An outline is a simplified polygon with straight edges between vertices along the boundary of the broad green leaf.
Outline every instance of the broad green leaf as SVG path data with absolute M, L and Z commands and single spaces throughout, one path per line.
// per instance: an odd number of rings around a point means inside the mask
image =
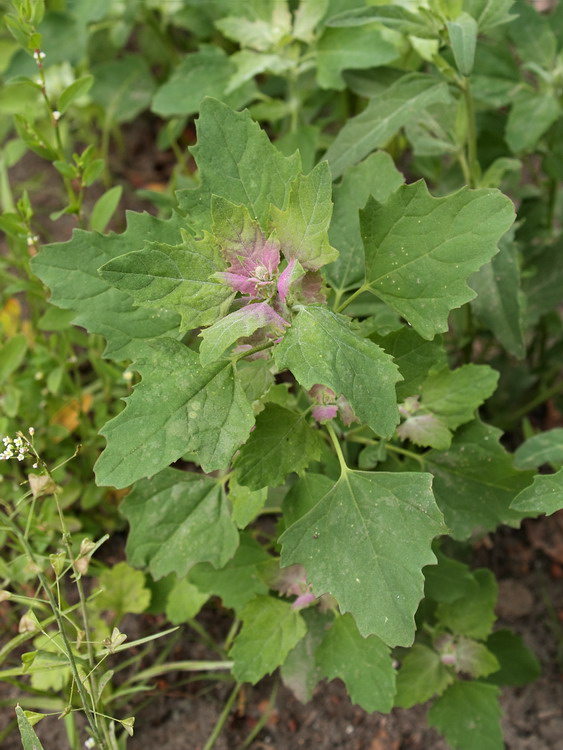
M 86 94 L 90 89 L 94 81 L 93 75 L 85 75 L 76 80 L 66 88 L 64 90 L 60 96 L 58 102 L 58 110 L 62 115 L 74 100 Z
M 288 527 L 295 523 L 318 503 L 320 499 L 326 495 L 334 486 L 333 480 L 323 474 L 317 474 L 309 471 L 297 480 L 290 489 L 283 501 L 283 517 L 285 521 L 286 527 Z
M 243 47 L 248 47 L 261 51 L 266 51 L 278 45 L 285 36 L 291 34 L 291 16 L 286 0 L 277 0 L 273 2 L 262 2 L 244 9 L 244 15 L 238 16 L 236 8 L 233 9 L 233 14 L 219 20 L 215 24 L 223 34 Z
M 72 675 L 61 634 L 56 631 L 36 637 L 33 642 L 36 652 L 29 672 L 31 676 L 31 687 L 36 690 L 47 692 L 61 692 L 72 679 Z
M 315 607 L 302 610 L 301 614 L 306 623 L 307 629 L 306 634 L 290 652 L 281 668 L 281 677 L 284 685 L 290 689 L 299 701 L 306 703 L 312 698 L 314 689 L 323 677 L 322 671 L 315 659 L 315 653 L 326 633 L 332 618 L 330 614 L 322 613 Z
M 272 210 L 272 225 L 275 231 L 276 238 L 280 241 L 284 255 L 288 260 L 295 259 L 306 269 L 316 271 L 322 266 L 335 260 L 339 252 L 329 245 L 328 232 L 332 211 L 332 180 L 327 161 L 322 161 L 306 176 L 298 176 L 291 185 L 287 207 L 282 211 L 274 206 Z
M 236 551 L 238 544 L 238 533 L 230 518 L 226 500 L 220 486 L 215 481 L 202 476 L 172 469 L 166 469 L 151 479 L 138 482 L 133 490 L 125 499 L 119 508 L 131 526 L 127 541 L 127 557 L 132 566 L 146 566 L 155 579 L 161 578 L 173 572 L 180 578 L 185 576 L 194 565 L 200 562 L 208 562 L 217 567 L 223 567 Z
M 540 676 L 541 666 L 533 652 L 526 646 L 520 636 L 509 630 L 499 630 L 490 634 L 486 642 L 486 646 L 496 657 L 500 665 L 500 669 L 488 677 L 487 682 L 499 685 L 524 685 L 534 681 Z
M 550 70 L 553 65 L 557 50 L 557 39 L 550 26 L 549 21 L 545 14 L 541 14 L 531 5 L 523 0 L 517 0 L 512 8 L 517 14 L 508 28 L 508 32 L 514 43 L 520 56 L 525 63 L 534 63 L 540 66 L 545 70 Z
M 437 699 L 428 712 L 428 723 L 440 731 L 454 750 L 503 750 L 504 744 L 500 720 L 502 711 L 499 702 L 500 690 L 495 686 L 477 682 L 457 682 L 452 685 Z
M 425 597 L 438 602 L 450 603 L 460 598 L 472 595 L 477 589 L 477 584 L 467 565 L 446 556 L 437 549 L 437 565 L 427 566 L 423 571 L 425 579 Z
M 472 639 L 460 637 L 455 644 L 455 668 L 457 672 L 468 674 L 475 679 L 486 677 L 496 672 L 500 669 L 500 664 L 494 654 L 484 645 Z
M 294 16 L 293 31 L 293 37 L 300 40 L 308 43 L 312 41 L 315 29 L 323 18 L 327 11 L 329 6 L 329 0 L 301 0 L 299 6 L 295 12 Z
M 390 646 L 411 644 L 415 633 L 414 614 L 422 597 L 424 581 L 421 568 L 435 561 L 430 540 L 446 530 L 430 489 L 431 477 L 424 473 L 399 473 L 346 471 L 337 483 L 313 508 L 282 535 L 281 565 L 303 564 L 316 594 L 331 593 L 337 600 L 342 612 L 351 612 L 363 637 L 374 633 Z
M 528 262 L 525 275 L 522 281 L 522 287 L 527 300 L 526 319 L 526 324 L 531 327 L 539 320 L 541 316 L 559 306 L 562 300 L 563 278 L 563 243 L 556 242 L 540 249 Z
M 363 638 L 359 632 L 353 617 L 349 613 L 337 618 L 316 651 L 316 660 L 324 676 L 330 679 L 341 678 L 346 685 L 351 701 L 370 713 L 376 711 L 387 713 L 392 709 L 395 692 L 395 673 L 389 649 L 381 639 L 374 635 Z
M 398 366 L 403 380 L 396 385 L 398 399 L 402 399 L 421 393 L 423 384 L 428 374 L 431 369 L 440 370 L 448 363 L 441 335 L 430 341 L 422 338 L 413 330 L 406 326 L 402 326 L 399 330 L 382 337 L 375 335 L 371 338 L 390 355 Z
M 291 604 L 268 596 L 258 596 L 248 603 L 239 615 L 244 625 L 235 640 L 229 655 L 234 661 L 233 674 L 238 681 L 256 684 L 261 678 L 270 673 L 283 664 L 287 655 L 306 634 L 306 625 L 300 613 L 292 608 Z
M 498 191 L 490 189 L 469 190 L 465 188 L 447 197 L 437 198 L 431 196 L 424 182 L 400 187 L 383 206 L 372 199 L 360 214 L 366 264 L 366 283 L 372 292 L 407 319 L 423 338 L 432 339 L 436 333 L 448 330 L 448 313 L 476 296 L 466 283 L 469 276 L 497 253 L 497 243 L 514 221 L 514 208 L 512 202 Z
M 95 600 L 95 607 L 102 610 L 110 610 L 115 613 L 116 621 L 120 621 L 124 614 L 130 613 L 137 614 L 144 612 L 150 604 L 151 594 L 149 589 L 145 585 L 145 576 L 143 572 L 133 568 L 125 562 L 121 562 L 103 571 L 99 578 L 99 584 L 102 590 Z
M 293 65 L 292 61 L 285 57 L 279 54 L 270 54 L 247 49 L 243 49 L 230 56 L 229 60 L 235 67 L 235 71 L 230 78 L 226 90 L 227 95 L 231 94 L 256 76 L 266 72 L 281 75 L 285 74 Z M 221 95 L 220 97 L 224 102 L 227 97 Z
M 42 745 L 24 711 L 18 704 L 15 709 L 15 710 L 19 732 L 23 747 L 23 750 L 44 750 L 43 745 Z
M 417 446 L 426 447 L 431 447 L 440 450 L 445 450 L 450 446 L 451 442 L 452 434 L 444 422 L 438 417 L 431 413 L 410 416 L 398 427 L 397 434 L 401 440 L 409 440 Z
M 224 269 L 224 263 L 215 245 L 208 236 L 200 241 L 184 235 L 182 244 L 170 245 L 158 242 L 147 242 L 142 249 L 114 258 L 99 269 L 100 277 L 116 288 L 130 295 L 136 304 L 144 307 L 171 310 L 181 315 L 181 330 L 185 331 L 211 324 L 226 313 L 234 296 L 233 290 L 213 279 L 213 274 Z
M 188 452 L 196 452 L 204 472 L 227 468 L 236 449 L 246 440 L 254 421 L 251 407 L 236 376 L 236 371 L 230 362 L 222 361 L 207 368 L 201 368 L 198 354 L 182 344 L 171 339 L 160 339 L 145 345 L 133 366 L 142 376 L 142 380 L 127 399 L 127 406 L 119 415 L 108 422 L 100 432 L 107 440 L 106 448 L 98 460 L 95 469 L 98 484 L 125 487 L 142 477 L 153 475 Z
M 208 563 L 201 563 L 191 570 L 189 578 L 198 588 L 202 592 L 220 597 L 224 606 L 238 611 L 257 595 L 268 593 L 268 587 L 260 576 L 260 568 L 273 559 L 265 551 L 262 546 L 247 534 L 242 534 L 240 538 L 240 544 L 233 558 L 223 567 L 217 570 Z
M 491 633 L 493 625 L 496 619 L 495 610 L 498 588 L 494 575 L 490 570 L 483 568 L 475 570 L 472 574 L 477 586 L 476 590 L 451 602 L 440 602 L 436 610 L 436 616 L 440 624 L 448 628 L 455 634 L 483 640 Z
M 397 676 L 397 692 L 394 703 L 396 707 L 410 708 L 414 705 L 424 703 L 435 695 L 439 695 L 454 681 L 454 676 L 442 662 L 439 654 L 430 648 L 421 644 L 415 644 L 408 652 L 403 660 Z
M 201 184 L 198 189 L 182 190 L 177 193 L 180 209 L 189 214 L 190 220 L 197 228 L 209 228 L 211 193 L 234 203 L 244 205 L 262 226 L 266 225 L 271 204 L 281 209 L 285 205 L 291 181 L 297 177 L 300 167 L 298 153 L 288 158 L 283 156 L 269 140 L 267 135 L 251 117 L 248 112 L 237 113 L 215 99 L 207 98 L 202 103 L 197 123 L 198 143 L 191 149 L 198 165 Z
M 302 307 L 283 340 L 274 350 L 274 357 L 280 369 L 290 369 L 301 385 L 308 390 L 315 384 L 326 385 L 338 395 L 344 395 L 359 418 L 370 426 L 376 434 L 385 437 L 391 436 L 398 421 L 395 391 L 395 384 L 400 378 L 397 367 L 389 356 L 377 345 L 354 332 L 347 319 L 319 306 Z
M 507 23 L 516 17 L 509 12 L 514 6 L 514 0 L 464 0 L 463 5 L 464 10 L 473 16 L 478 22 L 480 33 L 486 33 L 496 26 Z
M 517 154 L 534 150 L 538 142 L 556 120 L 561 116 L 562 110 L 558 100 L 550 93 L 542 93 L 526 91 L 521 91 L 515 99 L 508 117 L 505 136 L 507 143 L 513 153 Z
M 207 96 L 218 98 L 234 109 L 242 107 L 254 97 L 255 87 L 253 82 L 227 92 L 230 80 L 236 69 L 234 64 L 220 47 L 213 45 L 202 45 L 198 51 L 190 53 L 174 68 L 171 76 L 156 92 L 152 100 L 151 110 L 162 117 L 183 116 L 192 115 L 198 111 L 202 100 Z
M 475 421 L 459 429 L 456 434 L 448 451 L 432 451 L 424 455 L 429 469 L 434 475 L 434 494 L 452 536 L 456 539 L 468 539 L 475 530 L 480 532 L 493 530 L 502 523 L 517 527 L 524 516 L 510 507 L 512 501 L 521 490 L 530 484 L 533 476 L 532 472 L 523 472 L 513 469 L 511 456 L 500 444 L 501 430 Z
M 103 108 L 104 115 L 109 123 L 119 123 L 130 122 L 136 118 L 141 112 L 149 107 L 156 84 L 148 63 L 141 55 L 127 54 L 119 59 L 112 59 L 95 66 L 91 71 L 94 77 L 94 82 L 90 92 L 91 99 Z
M 400 55 L 400 37 L 382 29 L 379 24 L 375 23 L 356 28 L 326 28 L 317 43 L 317 80 L 321 88 L 341 90 L 345 88 L 345 82 L 342 76 L 342 71 L 348 69 L 365 69 L 385 65 L 397 59 Z
M 456 66 L 459 72 L 464 76 L 470 76 L 473 69 L 478 31 L 478 25 L 475 19 L 469 14 L 464 12 L 455 18 L 455 20 L 446 23 Z
M 177 216 L 165 222 L 148 214 L 127 213 L 127 231 L 119 235 L 110 233 L 107 237 L 75 229 L 71 241 L 46 245 L 32 261 L 33 272 L 51 289 L 51 302 L 60 308 L 73 310 L 76 314 L 73 322 L 93 333 L 101 334 L 108 341 L 104 356 L 118 360 L 130 359 L 136 356 L 139 346 L 145 341 L 167 335 L 178 335 L 179 318 L 175 314 L 135 307 L 130 295 L 114 288 L 97 274 L 99 267 L 116 257 L 142 246 L 145 241 L 156 240 L 173 244 L 181 240 Z
M 435 35 L 436 31 L 427 23 L 422 15 L 418 15 L 403 7 L 389 4 L 385 5 L 381 4 L 375 7 L 361 7 L 348 9 L 329 18 L 327 25 L 331 27 L 342 28 L 362 26 L 376 22 L 402 33 L 422 38 Z
M 16 334 L 0 347 L 0 384 L 5 382 L 9 377 L 22 363 L 25 357 L 27 351 L 28 345 L 27 337 L 23 334 Z
M 414 117 L 419 117 L 420 111 L 435 103 L 440 102 L 447 104 L 450 100 L 447 85 L 428 75 L 414 73 L 402 77 L 385 91 L 373 97 L 364 111 L 359 115 L 351 119 L 345 124 L 328 150 L 326 154 L 334 179 L 345 173 L 348 168 L 360 161 L 377 148 L 383 148 L 392 137 Z
M 288 473 L 293 472 L 300 473 L 314 460 L 320 458 L 320 440 L 318 431 L 312 429 L 304 415 L 286 409 L 276 404 L 271 403 L 256 417 L 256 427 L 241 450 L 235 464 L 237 482 L 255 491 L 265 487 L 273 487 L 283 484 Z
M 117 208 L 122 194 L 122 186 L 118 185 L 111 188 L 98 199 L 93 208 L 90 218 L 90 228 L 97 232 L 103 233 Z
M 535 476 L 532 485 L 526 488 L 519 493 L 511 504 L 511 509 L 517 512 L 521 512 L 527 515 L 536 515 L 542 513 L 549 515 L 563 509 L 563 468 L 554 474 L 544 474 Z
M 476 314 L 490 329 L 508 352 L 520 359 L 525 355 L 522 320 L 525 301 L 521 289 L 519 264 L 516 246 L 512 243 L 501 240 L 499 253 L 495 256 L 469 279 L 469 286 L 478 294 L 471 302 L 471 307 Z
M 233 476 L 229 481 L 229 492 L 228 496 L 232 506 L 232 517 L 239 529 L 243 529 L 257 517 L 264 506 L 266 502 L 268 493 L 267 488 L 262 488 L 256 491 L 252 491 L 247 487 L 238 484 Z
M 514 455 L 514 464 L 517 469 L 529 469 L 538 468 L 544 464 L 549 463 L 559 463 L 563 462 L 563 428 L 555 428 L 532 436 L 517 448 Z
M 281 335 L 287 325 L 286 321 L 265 302 L 250 304 L 222 318 L 200 333 L 202 340 L 199 351 L 202 366 L 208 366 L 223 356 L 228 348 L 232 346 L 238 339 L 251 336 L 257 330 L 267 328 L 274 334 Z
M 347 171 L 339 185 L 335 186 L 333 194 L 334 206 L 329 233 L 329 241 L 339 252 L 339 257 L 326 268 L 326 275 L 333 287 L 343 290 L 360 284 L 364 277 L 364 260 L 363 247 L 360 230 L 359 209 L 364 207 L 370 195 L 383 204 L 404 181 L 404 177 L 396 168 L 390 155 L 382 150 L 373 154 Z
M 187 622 L 195 617 L 209 598 L 208 593 L 203 593 L 189 580 L 185 578 L 181 578 L 176 580 L 168 595 L 165 611 L 166 616 L 172 625 L 178 625 Z

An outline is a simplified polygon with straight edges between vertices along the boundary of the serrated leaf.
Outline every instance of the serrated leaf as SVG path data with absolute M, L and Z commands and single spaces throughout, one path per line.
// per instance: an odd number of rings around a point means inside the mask
M 453 54 L 457 69 L 464 76 L 469 76 L 473 69 L 478 30 L 478 25 L 475 19 L 467 13 L 463 12 L 452 21 L 447 22 L 447 27 Z
M 201 563 L 191 570 L 190 579 L 200 591 L 220 597 L 224 606 L 240 611 L 255 596 L 268 593 L 268 587 L 260 576 L 260 568 L 273 559 L 265 551 L 262 546 L 247 534 L 241 534 L 240 544 L 233 558 L 222 568 L 216 569 L 208 563 Z
M 283 483 L 288 473 L 293 472 L 300 473 L 314 460 L 320 458 L 320 441 L 318 432 L 310 427 L 304 415 L 286 409 L 276 404 L 271 403 L 256 417 L 256 427 L 241 450 L 235 464 L 237 482 L 255 491 L 265 487 L 274 487 Z
M 339 251 L 339 257 L 325 269 L 326 275 L 333 287 L 343 290 L 360 284 L 364 277 L 364 263 L 363 248 L 360 230 L 359 210 L 364 207 L 370 195 L 383 204 L 388 198 L 404 181 L 403 175 L 397 170 L 391 156 L 386 152 L 380 150 L 347 171 L 339 185 L 335 186 L 333 194 L 334 206 L 329 232 L 330 243 Z
M 148 214 L 127 213 L 127 230 L 121 235 L 111 233 L 106 236 L 75 229 L 71 241 L 44 246 L 32 262 L 33 271 L 51 290 L 51 302 L 58 307 L 73 310 L 76 314 L 73 322 L 93 333 L 101 334 L 108 341 L 104 356 L 118 360 L 130 359 L 136 356 L 140 344 L 155 337 L 179 335 L 178 329 L 179 319 L 176 314 L 134 307 L 133 299 L 127 293 L 117 290 L 99 276 L 98 268 L 113 258 L 138 248 L 146 239 L 174 243 L 180 240 L 178 216 L 164 222 Z
M 420 117 L 420 111 L 437 102 L 448 104 L 450 100 L 447 85 L 428 75 L 414 73 L 402 77 L 385 91 L 373 97 L 364 111 L 347 122 L 340 131 L 326 154 L 334 179 L 345 173 L 348 168 L 360 161 L 377 148 L 384 148 L 389 140 L 412 119 Z
M 283 210 L 273 207 L 271 217 L 276 237 L 280 242 L 285 256 L 288 260 L 296 259 L 304 268 L 314 271 L 338 258 L 338 251 L 329 245 L 328 232 L 332 211 L 332 179 L 327 161 L 321 161 L 308 175 L 296 177 L 290 188 L 287 207 Z
M 233 674 L 238 681 L 255 684 L 264 676 L 283 664 L 287 655 L 306 634 L 306 625 L 300 613 L 292 608 L 291 604 L 268 596 L 258 596 L 247 604 L 239 616 L 244 625 L 236 638 L 230 652 L 230 656 L 234 661 Z
M 373 342 L 362 338 L 352 330 L 347 319 L 319 306 L 302 307 L 283 340 L 274 350 L 274 357 L 280 369 L 290 369 L 301 385 L 308 390 L 315 384 L 326 385 L 338 395 L 344 395 L 351 405 L 356 415 L 382 437 L 391 436 L 398 421 L 398 412 L 396 404 L 395 384 L 400 378 L 397 367 L 389 356 Z
M 348 69 L 363 69 L 386 65 L 400 56 L 400 38 L 385 31 L 376 23 L 356 28 L 326 28 L 317 43 L 317 80 L 321 88 L 341 90 L 345 88 L 345 82 L 341 72 Z
M 397 429 L 397 436 L 402 440 L 411 440 L 416 446 L 431 447 L 440 450 L 445 450 L 450 446 L 451 442 L 452 434 L 442 419 L 439 418 L 433 414 L 422 414 L 408 417 Z
M 201 368 L 198 354 L 182 344 L 171 339 L 159 339 L 146 345 L 133 365 L 142 376 L 142 380 L 127 399 L 127 406 L 119 415 L 108 422 L 101 431 L 108 444 L 96 464 L 95 469 L 98 484 L 125 487 L 142 477 L 153 475 L 188 452 L 196 452 L 204 472 L 227 468 L 234 452 L 246 439 L 254 422 L 253 412 L 230 362 L 222 361 L 207 368 Z
M 117 257 L 102 266 L 99 270 L 100 277 L 117 289 L 131 295 L 136 304 L 144 307 L 171 310 L 181 315 L 181 330 L 186 331 L 205 325 L 210 325 L 227 312 L 235 292 L 212 278 L 214 273 L 223 270 L 224 265 L 217 248 L 209 237 L 199 241 L 184 235 L 184 243 L 177 245 L 170 245 L 159 242 L 146 242 L 143 248 Z
M 514 511 L 524 513 L 527 515 L 536 515 L 542 513 L 549 515 L 563 509 L 563 468 L 554 474 L 548 474 L 535 476 L 532 484 L 520 492 L 512 502 L 511 507 Z
M 455 646 L 455 668 L 457 672 L 465 673 L 474 678 L 480 678 L 485 677 L 499 670 L 500 665 L 495 655 L 483 644 L 469 638 L 461 637 L 457 642 Z
M 423 576 L 420 568 L 435 561 L 430 540 L 446 530 L 430 489 L 431 479 L 429 474 L 346 471 L 337 483 L 313 508 L 282 535 L 281 565 L 302 564 L 316 594 L 331 593 L 337 600 L 342 612 L 351 612 L 363 637 L 374 633 L 390 646 L 411 644 L 415 633 L 414 614 L 423 593 Z
M 495 609 L 498 591 L 498 587 L 494 575 L 490 570 L 484 568 L 475 570 L 472 574 L 477 586 L 476 590 L 451 602 L 440 602 L 436 610 L 436 616 L 440 624 L 448 628 L 455 634 L 483 640 L 489 635 L 496 619 Z
M 198 228 L 208 228 L 210 224 L 210 203 L 212 194 L 247 207 L 253 217 L 264 227 L 268 219 L 271 204 L 283 210 L 291 181 L 297 177 L 300 169 L 299 154 L 286 158 L 272 144 L 265 133 L 246 111 L 242 113 L 235 112 L 215 99 L 207 98 L 202 103 L 197 123 L 198 143 L 192 150 L 198 166 L 201 183 L 199 189 L 183 190 L 177 192 L 180 209 L 189 214 L 191 223 Z
M 222 567 L 234 554 L 238 545 L 238 533 L 229 515 L 226 499 L 222 490 L 216 481 L 198 475 L 171 469 L 166 469 L 151 479 L 138 482 L 133 490 L 124 500 L 120 509 L 131 525 L 127 543 L 127 558 L 131 564 L 139 567 L 146 566 L 155 580 L 174 572 L 180 578 L 185 576 L 194 565 L 200 562 L 209 562 L 216 567 Z
M 437 565 L 428 566 L 424 569 L 425 583 L 425 597 L 440 602 L 450 603 L 460 598 L 472 595 L 477 589 L 477 584 L 467 565 L 446 556 L 437 549 Z
M 318 503 L 320 499 L 326 495 L 334 486 L 334 481 L 324 474 L 318 474 L 311 472 L 307 472 L 295 482 L 285 497 L 283 503 L 283 516 L 287 528 L 295 523 Z
M 24 750 L 44 750 L 43 746 L 40 741 L 31 724 L 25 714 L 24 711 L 18 704 L 15 709 L 18 727 L 23 747 Z
M 500 722 L 501 712 L 499 701 L 500 691 L 497 687 L 479 682 L 456 682 L 448 688 L 442 696 L 435 701 L 428 713 L 428 723 L 440 731 L 454 750 L 504 750 L 503 736 Z
M 499 685 L 525 685 L 537 679 L 541 673 L 541 666 L 535 655 L 524 643 L 521 637 L 509 630 L 498 630 L 491 634 L 486 641 L 487 648 L 494 654 L 500 664 L 500 669 L 488 677 L 487 682 Z
M 512 202 L 498 191 L 491 189 L 470 190 L 465 188 L 447 197 L 437 198 L 431 196 L 424 182 L 399 187 L 383 206 L 371 199 L 360 215 L 366 262 L 366 284 L 372 292 L 407 319 L 423 338 L 429 339 L 448 329 L 448 313 L 476 296 L 467 284 L 468 277 L 497 253 L 497 243 L 514 221 L 514 208 Z
M 428 465 L 435 478 L 433 486 L 436 499 L 454 539 L 468 539 L 474 531 L 492 531 L 501 523 L 517 527 L 524 516 L 510 507 L 512 501 L 523 488 L 530 484 L 533 473 L 514 470 L 511 457 L 500 444 L 501 431 L 477 421 L 458 429 L 450 449 L 442 452 L 434 450 L 424 455 Z
M 558 463 L 563 462 L 563 428 L 555 428 L 532 436 L 517 448 L 514 454 L 514 466 L 519 469 L 529 469 L 538 468 L 544 464 L 549 463 Z
M 102 572 L 99 578 L 99 584 L 102 590 L 95 600 L 96 608 L 113 611 L 118 622 L 120 621 L 124 614 L 129 613 L 138 614 L 144 612 L 150 603 L 151 597 L 150 591 L 145 585 L 145 576 L 142 571 L 136 570 L 125 562 L 121 562 Z
M 282 334 L 288 323 L 265 302 L 258 302 L 246 306 L 222 318 L 200 333 L 202 340 L 199 351 L 202 366 L 208 366 L 224 355 L 225 351 L 239 339 L 250 336 L 256 331 L 263 328 L 267 328 L 274 334 Z
M 257 517 L 266 503 L 268 492 L 267 487 L 254 491 L 237 483 L 234 477 L 229 480 L 229 499 L 232 505 L 232 517 L 239 529 L 243 529 Z
M 324 676 L 330 679 L 340 678 L 345 682 L 351 701 L 369 712 L 377 711 L 385 713 L 389 712 L 393 706 L 393 700 L 395 692 L 395 674 L 389 649 L 381 639 L 374 635 L 363 638 L 360 634 L 352 616 L 347 614 L 337 618 L 316 651 L 316 660 Z
M 318 608 L 313 607 L 302 610 L 301 614 L 306 623 L 307 630 L 306 634 L 290 652 L 281 668 L 281 677 L 284 685 L 290 689 L 298 700 L 304 703 L 308 702 L 312 697 L 314 689 L 323 677 L 322 671 L 315 659 L 315 652 L 323 639 L 332 620 L 332 615 L 325 613 L 321 613 Z
M 521 291 L 520 274 L 516 247 L 514 243 L 501 241 L 499 253 L 487 264 L 486 264 L 469 279 L 469 286 L 478 294 L 471 302 L 471 307 L 477 315 L 492 331 L 508 352 L 521 359 L 525 354 L 525 347 L 523 337 L 523 308 L 525 301 Z
M 166 616 L 172 625 L 178 625 L 194 618 L 199 612 L 209 598 L 208 593 L 203 593 L 192 583 L 186 578 L 178 578 L 168 594 L 165 611 Z
M 422 644 L 415 644 L 408 652 L 403 660 L 397 676 L 397 691 L 394 703 L 396 707 L 407 708 L 426 702 L 436 694 L 440 695 L 454 680 L 454 676 L 442 662 L 438 653 Z

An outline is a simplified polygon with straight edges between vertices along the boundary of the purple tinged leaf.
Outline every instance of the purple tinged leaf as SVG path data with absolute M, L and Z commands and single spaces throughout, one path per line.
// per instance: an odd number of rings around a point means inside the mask
M 325 405 L 334 403 L 336 399 L 336 394 L 333 390 L 322 384 L 317 384 L 308 390 L 308 394 L 316 403 Z
M 278 284 L 277 288 L 280 299 L 285 304 L 288 292 L 292 283 L 297 279 L 303 276 L 304 270 L 295 258 L 290 260 L 287 266 L 278 278 Z
M 234 290 L 253 297 L 257 296 L 257 279 L 250 279 L 244 275 L 227 272 L 218 272 L 213 276 L 232 288 Z
M 320 273 L 309 272 L 301 279 L 299 291 L 302 301 L 306 304 L 314 304 L 325 303 L 327 298 L 324 288 L 324 281 Z
M 308 591 L 297 598 L 291 605 L 293 610 L 298 610 L 302 609 L 306 607 L 317 599 L 316 595 L 309 591 Z
M 338 407 L 335 405 L 320 405 L 313 408 L 312 415 L 315 420 L 320 423 L 324 423 L 335 418 L 338 413 Z
M 350 426 L 352 423 L 360 421 L 356 415 L 350 403 L 344 396 L 340 396 L 337 400 L 337 404 L 340 418 L 345 426 Z

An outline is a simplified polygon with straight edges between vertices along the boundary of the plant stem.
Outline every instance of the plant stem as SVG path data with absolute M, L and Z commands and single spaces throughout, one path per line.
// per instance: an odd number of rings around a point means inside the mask
M 340 465 L 343 476 L 348 471 L 348 467 L 342 451 L 340 443 L 332 425 L 328 422 L 326 426 L 327 431 L 330 437 L 336 452 Z
M 370 289 L 370 284 L 364 284 L 342 303 L 336 310 L 337 313 L 341 313 L 344 310 L 358 297 L 363 293 Z
M 563 380 L 559 380 L 550 387 L 541 391 L 537 396 L 532 399 L 520 408 L 512 412 L 506 420 L 500 420 L 498 423 L 501 429 L 505 430 L 513 426 L 521 419 L 527 415 L 536 408 L 563 391 Z
M 423 469 L 425 466 L 425 461 L 424 457 L 413 452 L 390 443 L 385 443 L 385 447 L 388 451 L 399 454 L 417 461 Z M 367 438 L 357 437 L 352 436 L 352 437 L 347 438 L 352 442 L 364 445 L 378 445 L 380 441 Z
M 467 123 L 466 148 L 467 152 L 468 181 L 469 187 L 475 188 L 477 184 L 479 167 L 478 168 L 477 149 L 477 132 L 475 116 L 475 108 L 469 78 L 463 77 L 460 84 L 465 103 Z
M 276 680 L 270 695 L 267 706 L 259 720 L 238 750 L 246 750 L 252 743 L 269 719 L 274 708 L 279 686 L 279 682 Z
M 203 750 L 212 750 L 222 730 L 234 703 L 242 687 L 242 683 L 237 682 L 222 711 L 213 730 L 206 743 Z
M 136 674 L 128 680 L 127 684 L 144 680 L 167 673 L 177 671 L 189 672 L 202 671 L 215 671 L 230 670 L 235 662 L 229 661 L 176 661 L 162 664 L 150 667 Z

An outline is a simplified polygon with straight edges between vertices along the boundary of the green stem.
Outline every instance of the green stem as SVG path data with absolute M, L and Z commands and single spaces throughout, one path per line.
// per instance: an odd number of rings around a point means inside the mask
M 341 304 L 339 306 L 336 310 L 337 313 L 341 313 L 344 310 L 358 297 L 362 294 L 370 289 L 370 284 L 364 284 L 349 297 Z
M 466 148 L 467 152 L 467 164 L 469 172 L 469 178 L 468 183 L 470 188 L 475 188 L 478 180 L 478 173 L 479 169 L 477 155 L 477 132 L 475 114 L 475 108 L 469 80 L 468 78 L 463 78 L 460 84 L 465 103 L 467 123 Z
M 555 383 L 550 387 L 541 391 L 537 396 L 532 399 L 520 408 L 512 412 L 506 420 L 500 420 L 496 423 L 504 430 L 507 429 L 518 423 L 522 418 L 526 416 L 537 407 L 542 405 L 551 398 L 563 392 L 563 379 Z
M 230 670 L 235 662 L 229 661 L 177 661 L 153 666 L 139 672 L 129 679 L 126 684 L 142 681 L 164 674 L 177 671 L 182 672 L 217 671 Z
M 232 361 L 235 363 L 242 359 L 243 359 L 253 354 L 270 348 L 274 346 L 274 342 L 271 341 L 265 344 L 259 345 L 249 350 L 242 352 L 234 357 Z
M 224 726 L 233 705 L 242 687 L 242 683 L 237 683 L 235 686 L 224 707 L 213 730 L 206 743 L 203 750 L 212 750 Z
M 238 750 L 245 750 L 249 747 L 268 721 L 274 708 L 279 686 L 278 680 L 275 681 L 266 709 L 259 720 Z
M 340 443 L 332 425 L 329 421 L 326 425 L 327 431 L 330 437 L 334 447 L 340 464 L 341 470 L 343 475 L 347 473 L 348 467 L 342 451 Z
M 423 469 L 425 466 L 425 461 L 424 457 L 413 452 L 390 443 L 385 443 L 385 448 L 390 452 L 405 456 L 417 461 Z M 357 437 L 352 436 L 348 438 L 348 435 L 345 436 L 352 442 L 364 445 L 378 445 L 380 441 L 367 438 Z

